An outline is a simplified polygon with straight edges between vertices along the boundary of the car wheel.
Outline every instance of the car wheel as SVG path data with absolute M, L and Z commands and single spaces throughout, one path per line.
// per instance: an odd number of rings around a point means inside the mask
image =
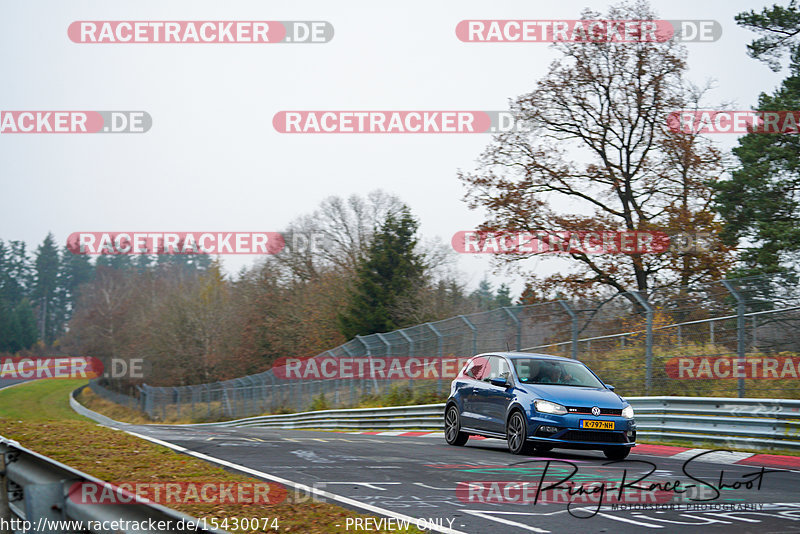
M 463 446 L 469 440 L 469 435 L 460 431 L 460 418 L 458 409 L 454 404 L 448 407 L 445 416 L 445 438 L 448 444 L 456 446 Z
M 527 427 L 524 415 L 519 411 L 514 411 L 508 421 L 506 431 L 508 446 L 511 453 L 516 455 L 526 453 L 529 449 L 526 441 L 527 433 Z
M 617 461 L 619 460 L 623 460 L 629 455 L 630 451 L 630 447 L 610 447 L 603 450 L 604 454 L 608 459 Z

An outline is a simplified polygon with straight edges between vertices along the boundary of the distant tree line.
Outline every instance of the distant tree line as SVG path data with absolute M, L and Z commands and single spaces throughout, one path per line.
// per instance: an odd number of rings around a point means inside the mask
M 312 356 L 357 336 L 380 332 L 512 304 L 509 288 L 504 284 L 495 292 L 485 278 L 476 290 L 468 293 L 465 282 L 452 266 L 453 251 L 438 242 L 423 241 L 418 234 L 418 223 L 407 206 L 391 195 L 376 191 L 364 197 L 328 198 L 315 211 L 292 222 L 286 232 L 286 249 L 232 275 L 226 274 L 219 260 L 209 255 L 101 255 L 94 258 L 58 248 L 49 234 L 33 254 L 27 254 L 24 243 L 15 240 L 0 247 L 1 294 L 3 303 L 0 327 L 4 344 L 0 351 L 10 353 L 33 348 L 97 357 L 108 363 L 111 358 L 143 358 L 149 385 L 185 385 L 238 377 L 265 370 L 280 356 Z M 111 385 L 125 391 L 138 381 L 112 380 Z M 306 245 L 319 235 L 317 250 Z

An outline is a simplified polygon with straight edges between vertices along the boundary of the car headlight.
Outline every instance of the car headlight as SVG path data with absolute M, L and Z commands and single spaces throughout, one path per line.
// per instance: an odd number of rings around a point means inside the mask
M 631 405 L 627 405 L 622 411 L 621 415 L 625 418 L 629 419 L 633 419 L 634 417 L 634 411 Z
M 544 400 L 535 400 L 534 405 L 535 409 L 540 412 L 545 413 L 557 415 L 563 415 L 567 413 L 567 411 L 565 407 L 559 404 L 551 402 Z

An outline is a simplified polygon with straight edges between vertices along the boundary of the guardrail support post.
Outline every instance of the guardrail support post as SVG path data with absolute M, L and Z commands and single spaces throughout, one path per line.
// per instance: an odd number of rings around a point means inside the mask
M 736 291 L 730 281 L 724 280 L 721 282 L 737 301 L 737 362 L 736 364 L 737 370 L 743 370 L 745 365 L 745 300 L 738 291 Z M 738 397 L 745 397 L 745 387 L 744 378 L 740 376 L 737 380 Z
M 652 390 L 653 339 L 653 320 L 654 310 L 647 300 L 638 292 L 630 292 L 646 311 L 646 373 L 645 386 L 646 394 L 649 395 Z
M 503 307 L 503 309 L 512 319 L 516 325 L 516 351 L 520 351 L 521 347 L 521 323 L 516 315 L 512 313 L 508 307 Z
M 571 324 L 571 358 L 577 360 L 578 360 L 578 319 L 577 315 L 570 305 L 564 300 L 560 300 L 559 303 L 570 316 Z

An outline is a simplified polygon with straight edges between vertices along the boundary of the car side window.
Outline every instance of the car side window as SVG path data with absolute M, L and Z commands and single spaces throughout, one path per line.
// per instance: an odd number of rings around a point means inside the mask
M 475 357 L 466 366 L 463 375 L 476 380 L 483 380 L 487 372 L 489 365 L 488 358 L 484 357 Z
M 510 369 L 505 359 L 498 356 L 492 356 L 490 359 L 490 368 L 489 373 L 485 376 L 483 380 L 488 382 L 492 379 L 502 377 L 509 381 L 511 377 Z
M 505 378 L 506 380 L 510 381 L 512 376 L 510 367 L 507 361 L 503 358 L 498 358 L 499 362 L 499 377 Z

